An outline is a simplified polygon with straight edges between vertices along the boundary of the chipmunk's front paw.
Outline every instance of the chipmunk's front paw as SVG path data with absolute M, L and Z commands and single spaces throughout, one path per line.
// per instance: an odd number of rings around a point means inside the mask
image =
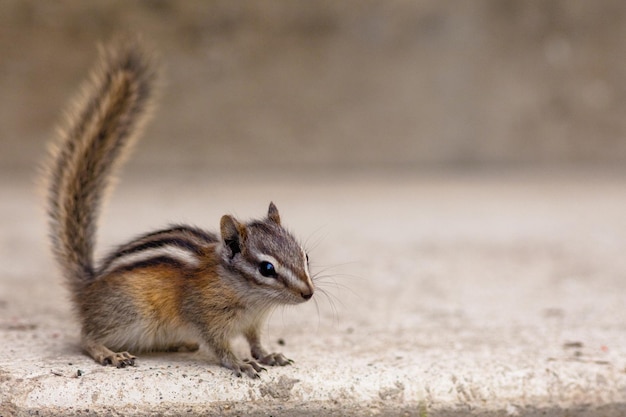
M 135 361 L 136 357 L 132 355 L 127 352 L 118 352 L 106 356 L 99 362 L 103 365 L 112 365 L 118 368 L 124 368 L 128 366 L 135 366 Z
M 271 353 L 261 358 L 257 358 L 261 364 L 272 366 L 284 366 L 289 365 L 293 363 L 293 361 L 287 358 L 281 353 Z
M 260 378 L 259 372 L 267 370 L 260 366 L 256 361 L 247 359 L 242 362 L 237 362 L 227 367 L 232 368 L 236 377 L 241 377 L 243 372 L 249 377 L 254 379 L 256 378 Z

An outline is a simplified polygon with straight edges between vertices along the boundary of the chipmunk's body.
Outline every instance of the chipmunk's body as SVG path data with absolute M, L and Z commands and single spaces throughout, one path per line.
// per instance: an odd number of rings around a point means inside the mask
M 134 364 L 135 358 L 130 352 L 178 349 L 184 347 L 194 350 L 203 343 L 213 350 L 222 363 L 239 375 L 243 372 L 254 378 L 262 368 L 258 363 L 270 365 L 285 365 L 291 362 L 279 353 L 268 354 L 260 344 L 260 327 L 273 306 L 300 303 L 312 298 L 314 289 L 308 269 L 307 255 L 291 234 L 282 227 L 277 209 L 271 202 L 266 218 L 244 224 L 229 215 L 222 216 L 219 235 L 182 225 L 149 233 L 119 247 L 97 265 L 92 261 L 97 215 L 112 171 L 144 123 L 154 87 L 155 75 L 153 66 L 134 41 L 103 49 L 100 63 L 83 93 L 71 111 L 49 168 L 49 191 L 48 202 L 53 250 L 70 287 L 75 307 L 81 321 L 83 347 L 96 361 L 121 367 Z M 242 333 L 249 342 L 253 359 L 242 361 L 235 356 L 230 347 L 230 338 Z

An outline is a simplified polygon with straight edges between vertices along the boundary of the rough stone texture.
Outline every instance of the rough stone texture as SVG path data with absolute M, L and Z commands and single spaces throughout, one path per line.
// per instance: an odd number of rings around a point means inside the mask
M 99 366 L 80 352 L 76 344 L 78 331 L 58 275 L 46 252 L 43 216 L 28 181 L 4 179 L 1 184 L 0 308 L 0 415 L 204 415 L 290 415 L 539 416 L 620 416 L 626 414 L 626 315 L 625 300 L 626 178 L 612 175 L 542 174 L 520 176 L 460 175 L 422 176 L 348 175 L 323 178 L 304 175 L 288 179 L 261 175 L 220 180 L 206 171 L 161 177 L 128 175 L 114 195 L 104 219 L 99 248 L 105 248 L 130 236 L 177 219 L 214 229 L 221 213 L 232 212 L 243 217 L 262 215 L 270 198 L 278 204 L 285 222 L 308 244 L 320 288 L 312 303 L 275 311 L 266 330 L 266 344 L 295 360 L 294 366 L 268 370 L 260 380 L 239 379 L 216 365 L 209 352 L 141 355 L 137 368 L 116 369 Z M 245 354 L 245 345 L 239 340 L 239 354 Z

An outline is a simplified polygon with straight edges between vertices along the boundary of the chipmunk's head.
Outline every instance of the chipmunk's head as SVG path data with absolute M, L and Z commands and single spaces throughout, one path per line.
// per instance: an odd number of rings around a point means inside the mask
M 245 294 L 262 297 L 259 299 L 272 304 L 297 304 L 308 300 L 313 296 L 314 288 L 309 271 L 307 254 L 294 237 L 282 226 L 278 210 L 274 204 L 270 203 L 267 218 L 242 224 L 229 214 L 221 218 L 221 257 L 228 269 L 240 277 L 241 281 L 238 285 Z

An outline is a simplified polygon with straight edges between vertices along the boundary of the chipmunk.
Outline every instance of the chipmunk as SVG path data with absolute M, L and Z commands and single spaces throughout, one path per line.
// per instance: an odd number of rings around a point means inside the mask
M 285 366 L 293 362 L 280 353 L 268 353 L 261 344 L 261 327 L 269 312 L 274 306 L 299 304 L 312 298 L 314 291 L 306 252 L 293 236 L 282 226 L 278 208 L 270 202 L 266 218 L 243 223 L 229 214 L 220 218 L 220 235 L 186 225 L 178 225 L 145 234 L 115 249 L 98 264 L 93 261 L 98 214 L 112 174 L 146 122 L 151 109 L 158 69 L 151 57 L 143 51 L 138 40 L 122 40 L 100 48 L 100 58 L 81 94 L 73 103 L 61 128 L 47 168 L 47 205 L 52 250 L 70 289 L 74 307 L 82 325 L 81 342 L 83 348 L 97 363 L 119 367 L 135 366 L 135 353 L 149 351 L 168 351 L 183 347 L 196 351 L 201 343 L 212 349 L 223 366 L 230 369 L 238 376 L 258 377 L 263 365 Z M 229 340 L 240 333 L 248 340 L 252 359 L 241 360 L 232 351 Z

